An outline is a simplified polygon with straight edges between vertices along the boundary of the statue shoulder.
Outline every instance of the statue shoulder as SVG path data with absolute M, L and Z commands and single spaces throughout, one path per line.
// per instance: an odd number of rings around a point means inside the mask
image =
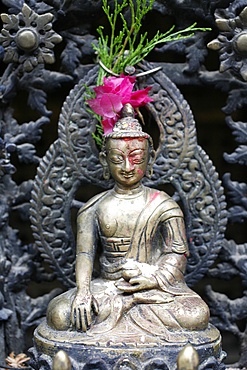
M 157 198 L 162 202 L 166 201 L 178 206 L 174 199 L 166 193 L 167 192 L 162 191 L 152 188 L 146 188 L 148 193 L 149 198 L 152 199 Z
M 90 210 L 95 206 L 97 205 L 98 206 L 101 201 L 106 197 L 109 191 L 106 191 L 96 195 L 93 197 L 88 201 L 79 209 L 78 216 L 84 212 L 90 209 Z
M 179 206 L 175 200 L 170 196 L 166 193 L 166 192 L 151 188 L 147 188 L 149 201 L 157 200 L 156 201 L 156 203 L 161 206 L 162 211 L 166 213 L 167 215 L 169 214 L 172 216 L 178 216 L 183 217 L 183 214 Z

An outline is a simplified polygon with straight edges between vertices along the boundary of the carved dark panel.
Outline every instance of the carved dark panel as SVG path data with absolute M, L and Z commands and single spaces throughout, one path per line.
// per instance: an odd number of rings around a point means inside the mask
M 99 181 L 101 188 L 111 186 L 101 180 L 101 169 L 97 160 L 98 150 L 91 136 L 95 123 L 85 108 L 83 94 L 85 90 L 83 83 L 93 86 L 95 82 L 95 73 L 98 67 L 91 43 L 97 43 L 96 29 L 99 24 L 105 23 L 100 1 L 14 0 L 1 0 L 4 13 L 0 38 L 1 79 L 0 84 L 0 190 L 0 344 L 3 349 L 0 353 L 0 366 L 6 354 L 13 350 L 17 353 L 26 349 L 25 339 L 30 328 L 38 323 L 44 314 L 48 302 L 58 290 L 32 297 L 29 290 L 30 281 L 37 283 L 51 281 L 55 274 L 43 265 L 44 260 L 51 264 L 66 287 L 73 285 L 74 234 L 69 220 L 72 207 L 77 206 L 81 203 L 74 199 L 80 186 Z M 213 288 L 207 288 L 207 297 L 211 310 L 213 323 L 225 333 L 231 333 L 239 340 L 241 353 L 234 367 L 247 367 L 246 302 L 246 243 L 244 235 L 247 211 L 246 181 L 247 125 L 246 112 L 246 0 L 199 0 L 180 1 L 176 0 L 156 0 L 151 14 L 146 17 L 144 27 L 148 30 L 165 29 L 174 22 L 178 30 L 197 21 L 200 26 L 213 28 L 211 32 L 197 33 L 192 38 L 162 45 L 151 53 L 148 58 L 153 66 L 161 65 L 163 70 L 139 81 L 140 87 L 149 84 L 153 85 L 154 102 L 146 107 L 145 116 L 149 117 L 161 139 L 161 146 L 156 148 L 158 153 L 154 176 L 154 186 L 163 186 L 170 180 L 175 191 L 174 196 L 180 202 L 185 214 L 191 253 L 187 274 L 188 283 L 193 284 L 204 276 L 213 280 Z M 223 107 L 217 106 L 219 112 L 221 108 L 226 118 L 222 136 L 229 131 L 233 141 L 227 150 L 222 146 L 220 155 L 225 162 L 221 171 L 227 203 L 226 213 L 222 186 L 212 163 L 203 149 L 197 144 L 196 130 L 200 139 L 200 121 L 195 123 L 188 104 L 178 91 L 177 87 L 187 93 L 187 87 L 199 94 L 205 88 L 224 98 Z M 228 291 L 221 292 L 221 281 L 229 283 L 238 278 L 240 291 L 237 297 Z M 66 96 L 60 116 L 58 138 L 54 135 L 54 144 L 50 147 L 51 135 L 57 122 L 51 112 L 59 111 Z M 33 202 L 31 212 L 35 244 L 30 231 L 29 213 L 32 189 Z M 25 35 L 31 35 L 32 44 L 26 44 L 23 40 Z M 59 107 L 54 107 L 53 102 L 60 95 Z M 227 238 L 223 240 L 227 217 Z M 148 64 L 144 64 L 138 68 L 145 69 L 150 68 Z M 171 135 L 175 126 L 178 136 Z M 209 363 L 203 368 L 215 366 Z M 38 169 L 36 180 L 32 181 Z

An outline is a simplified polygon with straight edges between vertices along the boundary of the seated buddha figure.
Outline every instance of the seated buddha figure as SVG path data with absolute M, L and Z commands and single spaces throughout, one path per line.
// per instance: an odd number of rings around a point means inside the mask
M 128 337 L 134 334 L 137 341 L 141 341 L 144 336 L 170 342 L 184 340 L 186 333 L 207 329 L 209 318 L 209 309 L 201 298 L 186 285 L 184 278 L 188 249 L 183 214 L 177 203 L 167 193 L 144 186 L 141 181 L 145 175 L 150 176 L 154 158 L 154 151 L 151 137 L 143 131 L 138 121 L 134 118 L 132 109 L 127 106 L 122 118 L 115 124 L 113 131 L 105 136 L 100 158 L 105 179 L 112 176 L 115 181 L 114 188 L 97 195 L 87 202 L 79 211 L 77 220 L 76 287 L 55 298 L 50 302 L 47 313 L 47 323 L 50 328 L 63 331 L 78 331 L 86 338 L 103 337 L 113 338 L 118 335 Z M 100 272 L 97 278 L 92 277 L 97 254 Z

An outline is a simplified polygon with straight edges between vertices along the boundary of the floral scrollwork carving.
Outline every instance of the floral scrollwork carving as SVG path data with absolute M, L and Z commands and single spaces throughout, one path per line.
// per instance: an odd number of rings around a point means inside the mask
M 227 219 L 225 198 L 221 184 L 214 166 L 206 153 L 198 146 L 193 157 L 179 178 L 174 178 L 172 182 L 177 191 L 183 205 L 183 210 L 185 215 L 189 247 L 191 254 L 188 260 L 186 279 L 188 284 L 192 285 L 201 278 L 205 274 L 216 258 L 219 251 L 222 246 Z
M 31 208 L 30 212 L 33 232 L 37 246 L 40 250 L 45 261 L 49 263 L 52 269 L 55 270 L 58 276 L 65 286 L 69 287 L 74 285 L 74 271 L 75 249 L 73 233 L 70 222 L 69 223 L 71 205 L 74 194 L 78 187 L 78 182 L 72 170 L 67 164 L 66 158 L 61 151 L 59 142 L 55 142 L 41 162 L 37 174 L 32 193 Z
M 29 72 L 33 70 L 38 64 L 43 63 L 51 64 L 55 62 L 54 54 L 52 50 L 56 44 L 62 41 L 62 37 L 54 31 L 52 29 L 53 14 L 49 13 L 42 14 L 38 14 L 34 11 L 26 4 L 24 4 L 21 12 L 16 15 L 1 14 L 1 18 L 3 22 L 3 27 L 0 36 L 0 41 L 5 51 L 3 60 L 7 63 L 15 62 L 23 65 L 24 71 Z

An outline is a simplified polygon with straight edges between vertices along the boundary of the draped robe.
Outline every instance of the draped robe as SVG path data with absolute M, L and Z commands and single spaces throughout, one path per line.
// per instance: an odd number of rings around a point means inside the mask
M 121 204 L 131 206 L 135 198 L 130 198 L 126 195 L 119 196 L 114 189 L 100 194 L 91 199 L 78 213 L 78 228 L 79 242 L 77 246 L 77 253 L 87 253 L 95 257 L 95 251 L 100 243 L 101 247 L 99 262 L 100 270 L 99 277 L 91 280 L 91 292 L 99 304 L 99 313 L 95 316 L 93 324 L 86 333 L 87 338 L 105 335 L 114 336 L 136 334 L 135 341 L 145 335 L 157 337 L 168 342 L 183 342 L 190 338 L 191 332 L 205 329 L 208 325 L 209 315 L 208 307 L 198 295 L 188 288 L 184 280 L 184 275 L 188 250 L 182 211 L 174 200 L 165 193 L 142 186 L 142 190 L 139 195 L 143 205 L 142 209 L 135 210 L 137 217 L 132 223 L 132 235 L 119 236 L 118 223 L 114 218 L 118 213 L 111 210 L 117 200 L 113 198 L 121 197 L 118 203 L 121 217 Z M 129 293 L 125 293 L 118 289 L 115 284 L 122 276 L 122 271 L 127 260 L 131 261 L 139 267 L 144 276 L 155 278 L 157 283 L 155 288 Z M 63 304 L 63 312 L 67 311 L 66 316 L 69 324 L 71 307 L 77 289 L 71 290 L 54 299 L 48 309 L 48 325 L 53 311 Z

